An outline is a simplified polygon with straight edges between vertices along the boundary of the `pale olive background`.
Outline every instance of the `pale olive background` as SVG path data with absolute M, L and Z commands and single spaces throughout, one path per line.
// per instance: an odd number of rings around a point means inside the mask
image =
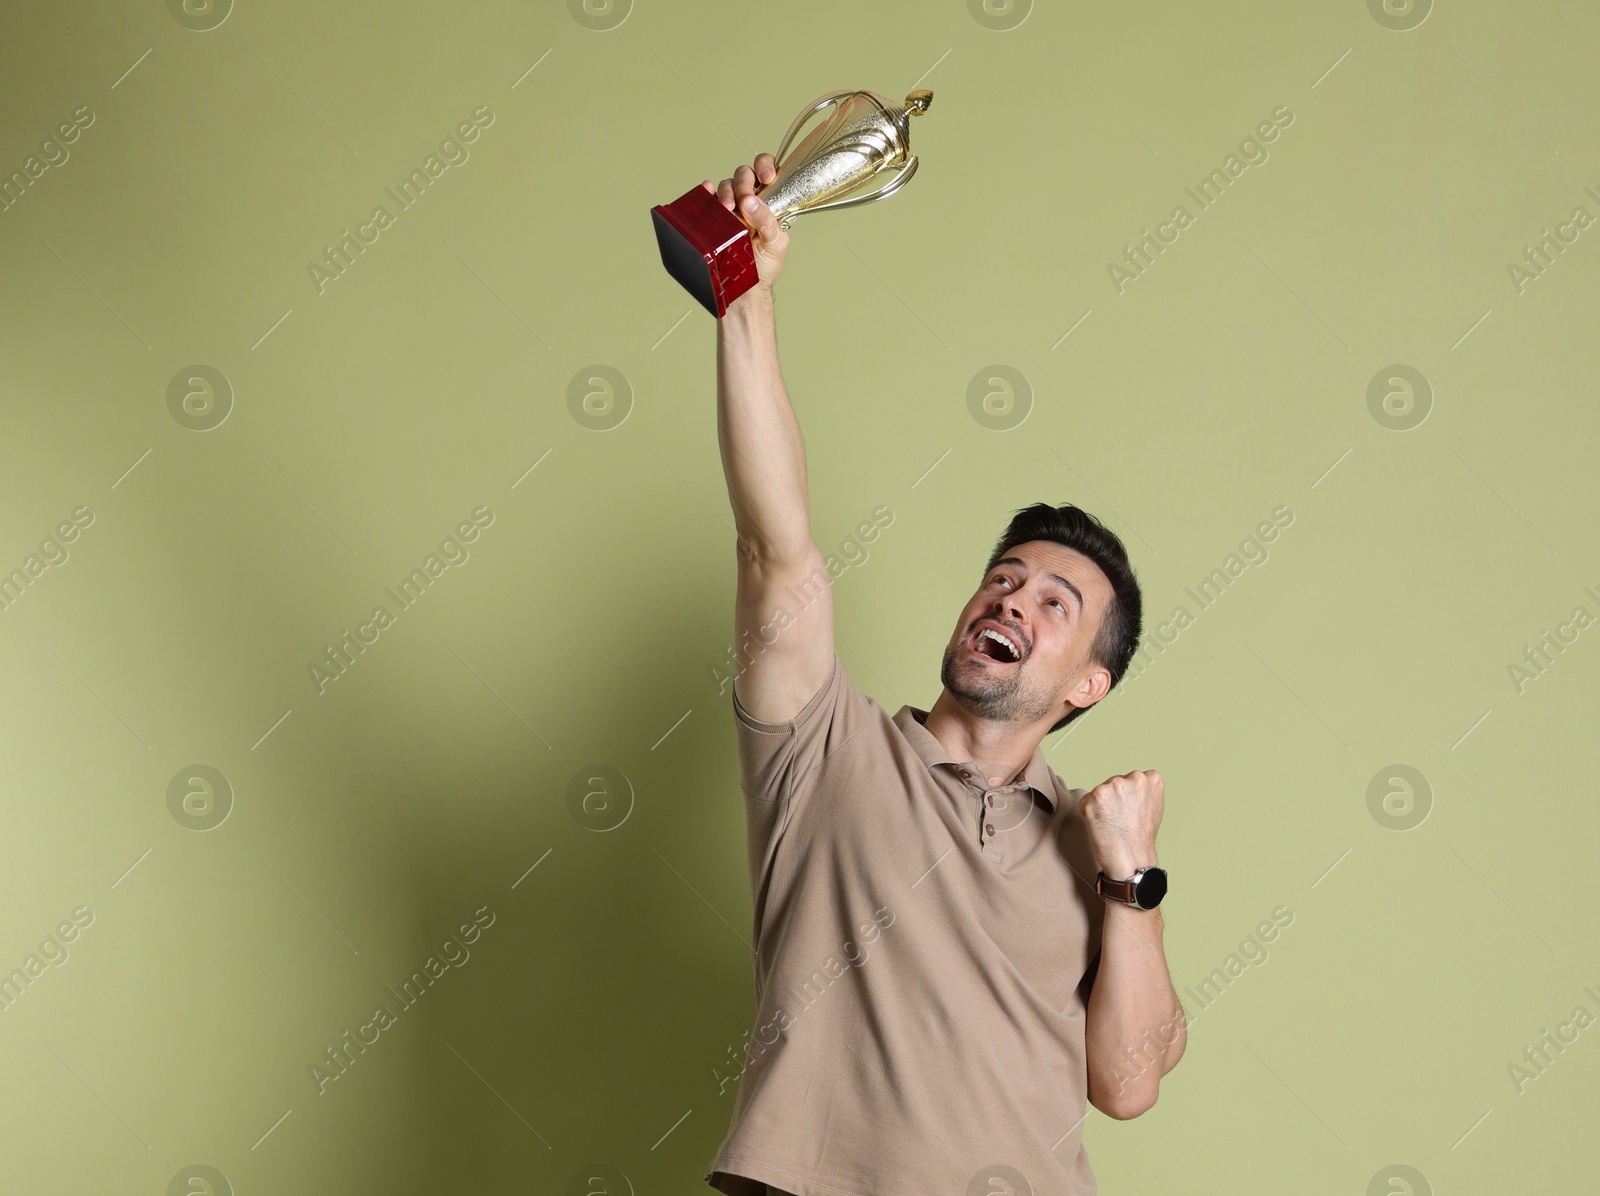
M 1182 604 L 1193 619 L 1137 676 L 1047 750 L 1070 786 L 1145 767 L 1166 776 L 1167 957 L 1193 1019 L 1188 1053 L 1148 1115 L 1120 1124 L 1091 1111 L 1084 1134 L 1105 1193 L 1575 1191 L 1594 1171 L 1600 1028 L 1589 1028 L 1519 1095 L 1507 1067 L 1600 989 L 1592 870 L 1600 627 L 1591 627 L 1520 694 L 1507 667 L 1580 605 L 1600 616 L 1596 386 L 1600 227 L 1590 228 L 1519 294 L 1506 267 L 1599 189 L 1600 11 L 1588 3 L 1444 3 L 1387 16 L 1362 2 L 1034 6 L 1021 23 L 967 4 L 684 4 L 562 5 L 238 5 L 210 31 L 149 3 L 7 6 L 0 43 L 0 173 L 9 176 L 81 105 L 94 122 L 0 219 L 0 570 L 14 570 L 81 504 L 94 522 L 0 619 L 5 777 L 0 972 L 10 973 L 79 905 L 94 921 L 0 1016 L 0 1188 L 12 1192 L 219 1190 L 253 1193 L 694 1193 L 729 1123 L 731 1061 L 753 1016 L 745 837 L 730 700 L 711 674 L 731 643 L 735 546 L 715 438 L 713 320 L 662 272 L 646 210 L 769 149 L 812 98 L 839 87 L 936 93 L 912 131 L 922 170 L 884 204 L 800 220 L 778 296 L 783 369 L 807 442 L 815 539 L 833 551 L 883 504 L 895 520 L 835 584 L 840 650 L 855 682 L 890 711 L 937 697 L 940 650 L 1008 514 L 1035 500 L 1084 504 L 1125 537 L 1144 585 L 1151 635 Z M 458 564 L 319 695 L 307 667 L 481 505 L 495 518 Z M 1106 270 L 1282 104 L 1294 123 L 1120 295 Z M 308 1068 L 483 906 L 494 924 L 322 1095 Z M 409 212 L 384 195 L 482 105 L 494 121 Z M 228 818 L 202 833 L 168 811 L 168 783 L 204 764 L 233 788 Z M 169 413 L 168 383 L 201 364 L 233 390 L 228 419 L 200 432 Z M 1210 610 L 1186 595 L 1282 505 L 1294 521 Z M 1190 991 L 1281 905 L 1294 922 L 1210 1009 Z M 396 221 L 320 294 L 307 267 L 382 202 Z M 1426 378 L 1426 419 L 1395 430 L 1368 407 L 1401 365 Z M 1402 764 L 1422 776 L 1403 832 L 1368 807 Z M 619 372 L 610 429 L 577 419 L 593 366 Z M 611 776 L 614 828 L 575 817 L 568 785 Z M 975 419 L 968 385 L 1011 376 L 1012 419 Z

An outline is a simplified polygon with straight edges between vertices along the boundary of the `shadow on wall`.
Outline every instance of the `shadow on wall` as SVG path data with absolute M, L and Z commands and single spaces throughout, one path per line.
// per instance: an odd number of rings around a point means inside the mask
M 753 1011 L 743 819 L 729 696 L 717 697 L 691 645 L 713 642 L 732 602 L 695 581 L 655 595 L 655 628 L 640 630 L 682 650 L 634 654 L 616 679 L 596 688 L 581 659 L 530 661 L 526 684 L 497 687 L 515 709 L 554 712 L 564 686 L 594 714 L 558 720 L 583 729 L 575 742 L 542 727 L 550 749 L 440 646 L 434 686 L 343 691 L 342 743 L 351 758 L 336 787 L 299 801 L 292 815 L 310 838 L 380 858 L 393 887 L 354 896 L 383 947 L 363 951 L 349 1013 L 309 1036 L 297 1069 L 297 1101 L 351 1167 L 347 1191 L 564 1190 L 579 1171 L 595 1164 L 616 1168 L 640 1191 L 696 1180 L 726 1130 L 732 1095 L 719 1100 L 711 1066 Z M 409 1144 L 403 1166 L 370 1157 Z M 655 1150 L 651 1147 L 690 1108 L 698 1112 Z M 694 712 L 663 737 L 679 704 Z M 492 641 L 494 629 L 478 627 L 473 637 Z M 496 678 L 518 672 L 501 661 Z

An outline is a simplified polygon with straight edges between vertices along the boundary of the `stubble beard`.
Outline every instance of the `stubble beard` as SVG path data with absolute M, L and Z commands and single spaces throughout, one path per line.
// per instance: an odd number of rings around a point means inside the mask
M 957 677 L 956 662 L 965 638 L 946 648 L 941 667 L 941 683 L 960 705 L 978 718 L 995 722 L 1035 722 L 1046 716 L 1055 705 L 1055 698 L 1023 684 L 1021 664 L 1007 676 L 974 676 L 974 672 L 983 667 L 974 665 L 965 679 Z

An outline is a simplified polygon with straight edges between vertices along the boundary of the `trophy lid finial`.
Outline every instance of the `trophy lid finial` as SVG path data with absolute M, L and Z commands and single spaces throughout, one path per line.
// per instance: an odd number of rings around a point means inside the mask
M 932 90 L 918 89 L 909 93 L 906 98 L 906 112 L 911 115 L 918 115 L 924 113 L 929 109 L 933 95 Z

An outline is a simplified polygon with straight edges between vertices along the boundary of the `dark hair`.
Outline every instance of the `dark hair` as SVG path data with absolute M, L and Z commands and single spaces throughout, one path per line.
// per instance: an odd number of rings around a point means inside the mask
M 1041 502 L 1017 511 L 985 565 L 985 575 L 1016 546 L 1032 541 L 1050 541 L 1085 555 L 1099 567 L 1112 585 L 1113 597 L 1107 607 L 1090 652 L 1090 659 L 1110 672 L 1112 689 L 1119 683 L 1137 649 L 1142 629 L 1142 600 L 1140 587 L 1123 542 L 1093 515 L 1069 503 L 1056 508 Z M 1091 707 L 1076 707 L 1050 728 L 1050 733 L 1060 729 Z

